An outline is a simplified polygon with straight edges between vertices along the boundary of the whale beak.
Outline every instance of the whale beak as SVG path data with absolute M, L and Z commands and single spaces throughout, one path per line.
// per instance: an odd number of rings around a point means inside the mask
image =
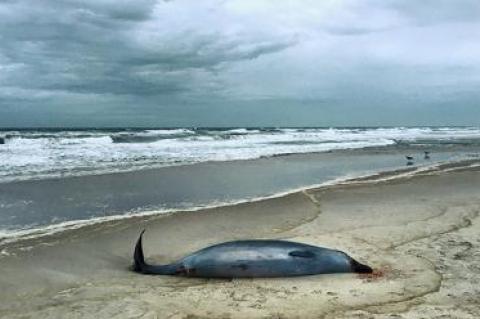
M 353 272 L 358 273 L 372 273 L 373 271 L 374 270 L 370 267 L 366 265 L 360 263 L 353 259 L 351 260 L 351 264 Z

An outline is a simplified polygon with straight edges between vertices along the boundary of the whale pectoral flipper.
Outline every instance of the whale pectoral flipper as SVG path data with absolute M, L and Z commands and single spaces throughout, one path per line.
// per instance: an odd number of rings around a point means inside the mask
M 316 255 L 312 252 L 307 250 L 296 250 L 289 252 L 289 256 L 295 257 L 306 258 L 314 258 L 315 256 Z

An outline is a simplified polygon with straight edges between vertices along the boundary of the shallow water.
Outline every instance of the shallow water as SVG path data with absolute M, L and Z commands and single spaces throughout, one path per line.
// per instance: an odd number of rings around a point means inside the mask
M 35 228 L 67 222 L 107 218 L 111 216 L 138 214 L 148 211 L 163 212 L 221 205 L 256 199 L 324 183 L 333 183 L 337 180 L 406 167 L 406 162 L 401 152 L 348 151 L 341 152 L 295 155 L 246 161 L 200 163 L 195 165 L 170 167 L 123 173 L 0 183 L 0 229 L 11 234 L 18 230 Z M 430 160 L 418 160 L 414 167 L 433 165 L 440 162 L 460 158 L 462 154 L 455 152 L 432 153 Z
M 77 225 L 86 221 L 105 220 L 136 214 L 196 209 L 258 199 L 343 179 L 403 168 L 408 164 L 415 168 L 451 161 L 480 156 L 480 129 L 476 128 L 270 128 L 191 129 L 181 128 L 144 130 L 135 129 L 87 130 L 60 130 L 56 129 L 4 131 L 0 133 L 6 144 L 0 145 L 0 236 L 14 236 L 16 232 L 66 224 Z M 411 155 L 416 159 L 410 164 L 404 155 Z M 431 152 L 427 160 L 423 154 L 426 150 Z

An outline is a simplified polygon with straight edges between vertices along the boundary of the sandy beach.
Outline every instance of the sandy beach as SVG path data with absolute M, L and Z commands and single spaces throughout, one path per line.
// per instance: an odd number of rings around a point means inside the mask
M 262 0 L 210 0 L 200 1 L 156 0 L 125 1 L 107 0 L 0 0 L 0 319 L 474 319 L 480 319 L 480 0 L 435 1 L 377 0 L 284 1 Z
M 44 237 L 3 244 L 0 256 L 0 318 L 7 318 L 476 318 L 480 317 L 480 256 L 479 252 L 480 234 L 480 169 L 467 166 L 443 166 L 393 179 L 387 174 L 338 185 L 308 190 L 262 201 L 191 212 L 132 218 L 92 225 Z M 377 275 L 339 274 L 291 278 L 224 280 L 210 280 L 179 277 L 145 276 L 130 271 L 134 241 L 143 228 L 147 229 L 145 236 L 145 252 L 152 263 L 166 263 L 207 245 L 234 239 L 269 238 L 285 239 L 343 250 L 358 260 L 375 268 Z

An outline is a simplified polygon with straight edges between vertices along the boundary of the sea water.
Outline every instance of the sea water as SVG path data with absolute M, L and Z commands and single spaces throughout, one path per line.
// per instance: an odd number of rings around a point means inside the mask
M 472 127 L 414 128 L 210 128 L 134 129 L 61 129 L 5 130 L 0 132 L 0 193 L 0 236 L 9 237 L 17 233 L 33 230 L 58 228 L 140 214 L 194 209 L 252 200 L 352 177 L 410 166 L 416 168 L 478 156 L 480 147 L 480 129 Z M 406 155 L 415 157 L 411 163 L 405 159 Z

